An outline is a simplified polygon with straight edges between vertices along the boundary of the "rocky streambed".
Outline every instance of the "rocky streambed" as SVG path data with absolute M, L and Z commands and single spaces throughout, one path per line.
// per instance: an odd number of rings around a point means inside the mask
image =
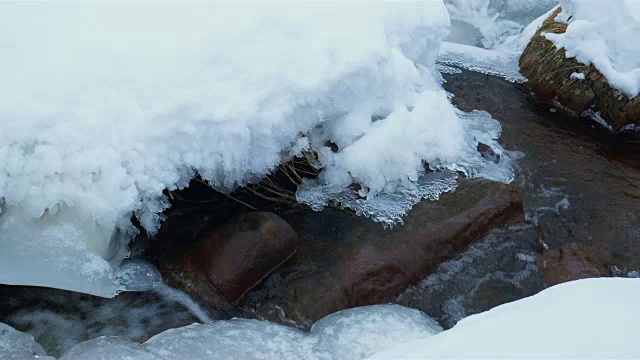
M 517 179 L 509 185 L 478 179 L 460 179 L 458 191 L 443 195 L 438 202 L 422 201 L 410 213 L 403 224 L 386 231 L 381 225 L 346 211 L 330 208 L 318 213 L 297 205 L 281 206 L 262 202 L 248 203 L 244 197 L 229 198 L 194 182 L 192 188 L 178 195 L 159 234 L 154 238 L 141 237 L 135 240 L 133 254 L 156 265 L 168 284 L 187 293 L 215 319 L 242 317 L 265 319 L 304 329 L 324 316 L 346 308 L 381 303 L 396 303 L 422 310 L 448 328 L 462 318 L 535 293 L 552 284 L 577 278 L 600 276 L 636 276 L 640 266 L 640 154 L 634 142 L 614 135 L 589 120 L 570 116 L 547 104 L 538 102 L 519 86 L 492 76 L 464 71 L 446 75 L 445 88 L 454 94 L 453 103 L 464 111 L 485 110 L 502 123 L 501 143 L 517 157 Z M 197 320 L 179 297 L 155 293 L 124 293 L 111 300 L 57 290 L 1 286 L 0 321 L 32 334 L 50 355 L 58 356 L 75 343 L 102 335 L 121 335 L 141 342 L 165 329 L 186 325 Z

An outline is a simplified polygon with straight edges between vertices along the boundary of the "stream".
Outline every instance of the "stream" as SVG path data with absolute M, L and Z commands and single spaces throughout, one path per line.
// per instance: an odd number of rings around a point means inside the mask
M 487 310 L 498 305 L 532 295 L 543 289 L 543 279 L 537 260 L 544 249 L 556 249 L 566 244 L 577 243 L 592 245 L 611 255 L 613 263 L 623 275 L 640 269 L 640 161 L 637 143 L 613 136 L 593 122 L 569 116 L 551 105 L 540 103 L 517 85 L 496 77 L 462 70 L 456 74 L 445 74 L 444 88 L 453 94 L 453 104 L 464 111 L 485 110 L 503 125 L 501 142 L 506 149 L 517 153 L 515 186 L 519 189 L 525 208 L 525 222 L 495 230 L 460 254 L 439 266 L 436 271 L 418 284 L 403 291 L 393 302 L 422 310 L 448 328 L 466 316 Z M 167 329 L 188 325 L 199 320 L 174 297 L 151 292 L 124 293 L 111 300 L 53 289 L 4 286 L 0 288 L 0 321 L 33 335 L 51 356 L 58 356 L 74 344 L 102 335 L 121 335 L 140 342 Z M 244 313 L 238 308 L 225 314 L 213 314 L 216 320 Z M 265 289 L 256 288 L 256 294 Z

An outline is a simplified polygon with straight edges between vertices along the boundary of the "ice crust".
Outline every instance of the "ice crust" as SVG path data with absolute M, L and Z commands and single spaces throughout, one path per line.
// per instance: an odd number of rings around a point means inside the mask
M 610 0 L 606 1 L 592 0 L 559 0 L 562 11 L 554 20 L 568 24 L 566 31 L 561 34 L 548 33 L 544 36 L 555 44 L 557 48 L 565 49 L 567 58 L 575 57 L 578 62 L 588 65 L 594 65 L 613 88 L 617 89 L 631 98 L 637 96 L 640 91 L 640 2 L 636 0 Z
M 395 305 L 376 305 L 345 310 L 328 316 L 318 321 L 308 333 L 289 327 L 265 321 L 242 319 L 215 321 L 205 324 L 195 324 L 180 328 L 168 330 L 153 337 L 143 344 L 138 344 L 122 338 L 114 337 L 101 337 L 76 345 L 63 355 L 60 360 L 97 360 L 114 358 L 133 360 L 188 360 L 235 359 L 243 360 L 260 359 L 296 360 L 300 359 L 315 360 L 362 359 L 395 344 L 427 337 L 438 333 L 443 330 L 435 321 L 419 311 Z
M 323 187 L 345 190 L 354 182 L 362 186 L 359 196 L 371 199 L 371 203 L 352 202 L 358 212 L 386 223 L 396 222 L 421 197 L 436 199 L 441 192 L 453 190 L 452 179 L 419 183 L 426 161 L 433 169 L 458 169 L 461 164 L 479 174 L 484 165 L 462 120 L 449 101 L 434 72 L 441 41 L 447 35 L 450 21 L 445 4 L 439 1 L 396 3 L 113 3 L 0 3 L 0 200 L 0 283 L 47 286 L 111 297 L 131 284 L 120 284 L 117 267 L 128 254 L 127 242 L 136 232 L 129 219 L 134 215 L 148 233 L 156 231 L 169 204 L 162 191 L 184 187 L 198 173 L 215 188 L 227 192 L 239 185 L 259 180 L 278 164 L 308 148 L 319 154 Z M 396 193 L 410 199 L 398 205 L 375 195 Z M 333 154 L 324 139 L 336 143 L 341 151 Z M 501 173 L 496 179 L 508 181 Z

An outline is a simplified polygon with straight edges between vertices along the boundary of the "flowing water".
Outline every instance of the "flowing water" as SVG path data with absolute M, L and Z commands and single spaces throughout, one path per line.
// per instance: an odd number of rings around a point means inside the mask
M 496 231 L 458 257 L 446 263 L 420 284 L 404 292 L 398 299 L 398 303 L 421 309 L 440 321 L 443 326 L 450 327 L 463 317 L 536 293 L 542 289 L 542 278 L 535 261 L 544 248 L 557 248 L 564 244 L 576 242 L 598 246 L 612 253 L 618 267 L 626 272 L 640 269 L 640 160 L 631 154 L 640 152 L 629 148 L 633 144 L 618 141 L 592 122 L 567 116 L 548 105 L 539 103 L 516 85 L 495 77 L 464 71 L 458 74 L 445 74 L 445 88 L 454 94 L 453 103 L 464 111 L 485 110 L 501 122 L 503 129 L 501 140 L 504 148 L 524 154 L 516 162 L 517 172 L 515 182 L 519 188 L 525 205 L 526 223 Z M 147 292 L 124 292 L 111 300 L 59 290 L 27 287 L 0 286 L 0 321 L 32 334 L 50 355 L 57 356 L 76 343 L 102 335 L 118 335 L 141 341 L 167 329 L 210 320 L 210 315 L 183 293 L 162 284 Z

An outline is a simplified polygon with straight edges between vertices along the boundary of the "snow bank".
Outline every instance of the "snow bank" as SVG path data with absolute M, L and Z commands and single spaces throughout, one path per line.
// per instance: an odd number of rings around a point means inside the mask
M 640 92 L 640 3 L 636 0 L 559 0 L 562 11 L 554 20 L 569 24 L 564 34 L 548 33 L 544 36 L 555 44 L 557 48 L 565 49 L 567 58 L 575 57 L 581 64 L 594 65 L 607 80 L 612 87 L 631 97 L 637 96 Z
M 443 330 L 433 320 L 419 311 L 395 305 L 378 305 L 345 310 L 328 316 L 318 321 L 309 333 L 285 326 L 264 321 L 241 319 L 235 319 L 227 321 L 216 321 L 206 324 L 196 324 L 176 329 L 171 329 L 155 336 L 142 345 L 118 337 L 101 337 L 76 345 L 62 356 L 60 360 L 94 360 L 120 358 L 135 360 L 157 359 L 161 360 L 182 359 L 200 360 L 221 359 L 266 359 L 290 360 L 306 359 L 310 360 L 361 359 L 392 345 L 434 335 Z
M 640 279 L 599 278 L 576 281 L 555 286 L 534 296 L 500 306 L 486 312 L 463 319 L 453 328 L 435 336 L 399 346 L 375 355 L 369 359 L 450 359 L 454 358 L 499 359 L 533 358 L 540 359 L 578 358 L 585 359 L 605 359 L 640 358 L 640 350 L 635 337 L 637 325 L 640 321 L 640 313 L 637 308 L 640 301 Z
M 316 208 L 331 200 L 320 193 L 342 193 L 354 181 L 364 187 L 360 195 L 369 197 L 401 191 L 420 195 L 416 185 L 426 160 L 433 169 L 482 171 L 487 163 L 474 150 L 477 143 L 454 110 L 432 72 L 442 38 L 446 37 L 450 20 L 444 3 L 434 1 L 403 3 L 92 3 L 0 3 L 0 273 L 0 283 L 49 286 L 111 297 L 124 288 L 115 269 L 128 252 L 126 245 L 134 231 L 129 218 L 135 215 L 146 230 L 154 233 L 168 204 L 162 191 L 184 187 L 196 173 L 224 192 L 262 177 L 282 161 L 310 147 L 320 155 L 318 166 L 326 168 L 320 182 L 306 191 Z M 356 204 L 360 212 L 382 222 L 395 222 L 416 201 L 409 201 L 399 209 Z M 450 176 L 444 186 L 439 178 L 419 184 L 433 198 L 452 189 Z M 323 140 L 332 140 L 341 150 L 333 154 Z

